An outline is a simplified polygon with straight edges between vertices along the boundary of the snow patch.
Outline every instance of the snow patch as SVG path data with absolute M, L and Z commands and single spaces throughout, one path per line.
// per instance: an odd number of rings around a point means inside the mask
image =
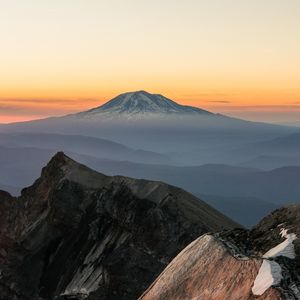
M 257 276 L 254 282 L 254 284 L 252 288 L 252 293 L 255 295 L 261 295 L 269 288 L 274 285 L 276 285 L 280 283 L 282 278 L 281 268 L 279 264 L 275 261 L 263 260 L 263 262 L 260 268 Z
M 280 232 L 280 236 L 286 240 L 266 252 L 263 256 L 264 259 L 257 276 L 254 282 L 252 289 L 252 293 L 255 295 L 261 295 L 269 288 L 280 283 L 282 279 L 282 270 L 279 264 L 273 260 L 269 260 L 266 258 L 274 258 L 280 256 L 284 256 L 294 260 L 296 256 L 293 241 L 297 239 L 297 235 L 293 233 L 288 234 L 288 229 L 282 228 Z M 281 224 L 277 226 L 278 228 Z
M 283 238 L 287 238 L 288 236 L 288 232 L 287 234 L 288 230 L 284 228 L 282 228 L 280 232 L 280 236 Z
M 297 240 L 297 235 L 293 233 L 289 234 L 287 232 L 289 231 L 286 229 L 282 228 L 280 232 L 281 237 L 286 238 L 285 241 L 279 244 L 265 253 L 262 258 L 272 258 L 280 256 L 284 256 L 294 260 L 296 256 L 293 242 L 296 238 Z

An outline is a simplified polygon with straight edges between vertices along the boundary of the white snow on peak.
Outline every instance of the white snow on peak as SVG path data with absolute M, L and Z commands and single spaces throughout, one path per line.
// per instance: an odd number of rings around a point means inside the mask
M 280 283 L 282 278 L 282 274 L 280 265 L 276 262 L 275 261 L 263 260 L 263 262 L 260 268 L 257 276 L 254 282 L 254 284 L 252 288 L 252 293 L 255 295 L 261 295 L 269 288 L 274 285 L 276 285 Z
M 280 256 L 284 256 L 289 258 L 291 259 L 295 259 L 295 251 L 293 241 L 298 238 L 297 237 L 295 233 L 288 234 L 288 230 L 283 228 L 282 228 L 280 232 L 281 237 L 285 238 L 285 241 L 284 241 L 268 251 L 263 255 L 263 258 L 272 258 Z
M 109 117 L 121 116 L 128 118 L 137 118 L 152 115 L 175 115 L 207 115 L 213 115 L 213 114 L 205 110 L 196 107 L 181 105 L 159 94 L 152 94 L 145 91 L 138 91 L 134 92 L 130 92 L 121 94 L 99 107 L 94 108 L 87 111 L 72 115 L 82 118 Z

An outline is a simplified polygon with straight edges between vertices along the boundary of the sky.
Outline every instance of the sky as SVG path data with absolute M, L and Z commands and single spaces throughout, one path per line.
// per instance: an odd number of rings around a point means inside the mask
M 79 111 L 98 106 L 119 94 L 128 91 L 143 90 L 164 95 L 179 102 L 246 119 L 273 122 L 289 122 L 300 121 L 300 0 L 153 0 L 0 0 L 0 123 L 27 120 Z

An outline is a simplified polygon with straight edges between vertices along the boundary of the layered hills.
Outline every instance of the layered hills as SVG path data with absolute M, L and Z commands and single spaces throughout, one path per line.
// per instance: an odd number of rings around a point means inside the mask
M 201 108 L 183 105 L 164 96 L 143 91 L 136 91 L 121 94 L 101 105 L 88 110 L 65 116 L 54 117 L 28 122 L 0 125 L 0 186 L 16 195 L 23 186 L 30 185 L 39 174 L 40 168 L 58 151 L 63 151 L 82 163 L 108 175 L 121 175 L 154 180 L 160 180 L 181 187 L 205 200 L 230 217 L 246 226 L 251 226 L 272 210 L 284 204 L 300 201 L 300 194 L 297 179 L 300 169 L 300 157 L 299 128 L 246 121 L 207 111 Z

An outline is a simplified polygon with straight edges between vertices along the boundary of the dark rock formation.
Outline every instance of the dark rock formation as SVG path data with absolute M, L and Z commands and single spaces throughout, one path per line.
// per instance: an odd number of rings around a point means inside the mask
M 280 232 L 283 227 L 291 232 L 295 233 L 299 238 L 294 241 L 296 256 L 297 265 L 300 267 L 300 204 L 293 204 L 276 210 L 266 217 L 260 222 L 250 231 L 250 235 L 251 239 L 255 240 L 255 245 L 252 245 L 256 251 L 261 254 L 267 252 L 270 248 L 274 247 L 278 244 L 283 241 L 282 237 L 280 236 Z
M 23 189 L 21 197 L 15 198 L 4 192 L 0 192 L 0 299 L 6 300 L 13 299 L 21 300 L 44 299 L 100 299 L 104 300 L 137 299 L 172 259 L 187 245 L 198 236 L 210 231 L 214 232 L 239 227 L 238 225 L 203 202 L 181 189 L 158 182 L 133 179 L 119 176 L 111 177 L 100 174 L 78 163 L 58 152 L 43 170 L 41 176 L 31 187 Z

